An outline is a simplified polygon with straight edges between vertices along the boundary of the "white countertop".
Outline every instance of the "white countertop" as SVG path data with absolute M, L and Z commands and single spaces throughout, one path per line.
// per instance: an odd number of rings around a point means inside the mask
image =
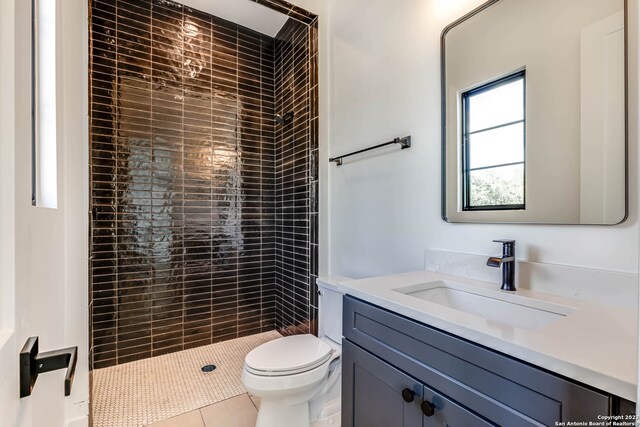
M 574 309 L 573 313 L 536 330 L 526 330 L 500 323 L 398 292 L 393 289 L 441 280 L 459 283 L 485 289 L 500 290 L 495 284 L 426 271 L 338 282 L 339 289 L 347 294 L 516 358 L 631 401 L 636 401 L 637 370 L 637 313 L 633 310 L 567 298 L 544 293 L 521 290 L 511 294 L 570 307 Z

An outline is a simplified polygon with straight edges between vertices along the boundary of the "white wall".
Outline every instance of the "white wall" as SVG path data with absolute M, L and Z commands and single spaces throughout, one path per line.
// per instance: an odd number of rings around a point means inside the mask
M 88 221 L 89 187 L 88 166 L 89 162 L 88 117 L 88 3 L 83 0 L 65 0 L 60 3 L 60 59 L 63 64 L 59 82 L 59 138 L 61 165 L 58 170 L 61 177 L 60 197 L 64 203 L 61 207 L 63 216 L 64 244 L 64 346 L 78 345 L 78 359 L 72 395 L 65 399 L 64 416 L 67 427 L 84 427 L 88 425 L 89 377 L 88 351 L 89 347 L 88 276 Z
M 436 248 L 479 254 L 497 254 L 500 249 L 491 239 L 507 237 L 517 239 L 517 256 L 523 259 L 636 273 L 638 268 L 637 182 L 637 78 L 637 0 L 630 1 L 631 80 L 630 85 L 631 207 L 630 218 L 621 226 L 556 226 L 447 224 L 440 219 L 440 33 L 446 25 L 481 4 L 482 0 L 451 1 L 447 0 L 329 0 L 329 87 L 323 86 L 329 101 L 328 155 L 336 155 L 407 134 L 412 134 L 414 144 L 411 149 L 400 152 L 397 147 L 347 162 L 341 167 L 330 165 L 328 197 L 328 256 L 330 273 L 359 277 L 423 269 L 423 249 Z

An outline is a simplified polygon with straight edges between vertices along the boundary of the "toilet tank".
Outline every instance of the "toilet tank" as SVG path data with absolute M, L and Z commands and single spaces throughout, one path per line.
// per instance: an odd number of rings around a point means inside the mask
M 345 280 L 349 280 L 349 278 L 341 276 L 330 276 L 326 277 L 319 277 L 316 282 L 320 293 L 319 297 L 318 328 L 318 334 L 320 338 L 326 337 L 338 344 L 341 344 L 342 332 L 342 301 L 343 293 L 338 290 L 338 282 Z

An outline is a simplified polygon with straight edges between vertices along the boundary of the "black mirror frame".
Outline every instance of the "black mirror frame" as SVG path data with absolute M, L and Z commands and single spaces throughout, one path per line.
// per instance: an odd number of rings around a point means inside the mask
M 440 48 L 441 96 L 441 216 L 444 221 L 450 223 L 497 224 L 547 225 L 615 226 L 624 223 L 629 217 L 629 117 L 629 73 L 628 12 L 628 0 L 624 0 L 624 82 L 625 92 L 624 97 L 625 145 L 624 149 L 625 155 L 625 215 L 617 224 L 589 224 L 537 222 L 484 221 L 453 221 L 448 218 L 446 202 L 447 188 L 446 172 L 447 134 L 447 117 L 446 110 L 447 106 L 446 87 L 446 35 L 454 28 L 499 2 L 505 0 L 489 0 L 445 27 L 441 33 L 440 42 Z

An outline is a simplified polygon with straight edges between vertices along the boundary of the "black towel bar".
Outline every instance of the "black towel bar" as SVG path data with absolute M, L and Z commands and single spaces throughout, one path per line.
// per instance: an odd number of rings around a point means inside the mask
M 367 148 L 352 152 L 341 156 L 335 157 L 329 159 L 330 162 L 335 162 L 337 166 L 341 166 L 344 158 L 365 152 L 386 146 L 394 144 L 400 144 L 402 150 L 406 149 L 411 147 L 411 136 L 407 136 L 402 138 L 396 138 L 392 141 L 380 144 Z

